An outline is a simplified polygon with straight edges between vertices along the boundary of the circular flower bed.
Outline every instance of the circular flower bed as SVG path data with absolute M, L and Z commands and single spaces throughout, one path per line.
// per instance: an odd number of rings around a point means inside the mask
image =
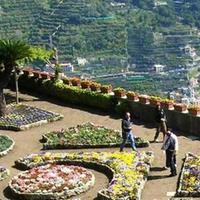
M 79 125 L 76 127 L 72 127 L 66 130 L 57 131 L 47 133 L 43 135 L 43 139 L 46 141 L 44 145 L 44 149 L 68 148 L 84 148 L 95 147 L 93 148 L 100 147 L 111 147 L 111 146 L 115 147 L 120 145 L 122 141 L 121 131 L 109 129 L 102 126 L 98 126 L 91 123 L 87 123 L 85 124 Z M 136 147 L 145 147 L 149 146 L 149 142 L 142 139 L 143 138 L 135 137 Z
M 2 166 L 0 166 L 0 181 L 5 179 L 9 174 L 9 170 Z
M 14 145 L 14 141 L 9 137 L 5 135 L 0 135 L 0 156 L 6 155 L 10 150 L 12 150 Z
M 24 198 L 39 199 L 36 197 L 41 196 L 40 200 L 41 199 L 60 199 L 70 197 L 84 192 L 94 185 L 95 179 L 93 173 L 82 167 L 76 166 L 63 165 L 51 164 L 47 164 L 47 165 L 36 167 L 22 173 L 12 179 L 9 185 L 14 194 L 22 195 Z
M 3 129 L 8 129 L 15 130 L 17 131 L 26 129 L 46 123 L 57 120 L 61 119 L 63 116 L 59 114 L 51 112 L 34 107 L 29 106 L 21 104 L 10 104 L 8 107 L 9 112 L 10 113 L 3 117 L 0 117 L 0 128 Z
M 16 167 L 31 168 L 50 163 L 56 163 L 60 162 L 65 163 L 76 163 L 79 165 L 87 166 L 94 169 L 106 174 L 110 181 L 109 185 L 107 189 L 103 189 L 98 192 L 98 198 L 106 200 L 115 199 L 128 199 L 140 199 L 141 193 L 148 174 L 149 173 L 150 165 L 153 159 L 153 155 L 152 152 L 145 152 L 137 153 L 133 152 L 129 153 L 125 152 L 90 152 L 68 153 L 47 153 L 49 152 L 41 154 L 32 154 L 24 158 L 20 159 L 16 162 Z
M 185 162 L 184 162 L 180 178 L 179 185 L 177 193 L 178 196 L 185 197 L 200 197 L 200 156 L 196 156 L 190 153 L 186 155 Z

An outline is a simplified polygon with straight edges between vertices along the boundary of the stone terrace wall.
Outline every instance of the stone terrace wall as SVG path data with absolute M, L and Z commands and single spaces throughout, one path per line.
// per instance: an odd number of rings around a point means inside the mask
M 39 78 L 24 75 L 20 77 L 19 82 L 20 89 L 31 92 L 39 92 L 40 94 L 47 95 L 67 103 L 74 104 L 101 110 L 105 112 L 113 112 L 121 114 L 127 111 L 132 112 L 133 116 L 139 119 L 144 122 L 150 123 L 154 123 L 156 111 L 154 107 L 148 104 L 144 104 L 123 98 L 117 98 L 112 94 L 108 94 L 106 95 L 99 92 L 93 92 L 87 89 L 82 89 L 79 87 L 74 87 L 68 86 L 62 83 L 60 84 L 56 84 L 50 80 Z M 182 113 L 174 110 L 170 110 L 164 109 L 167 116 L 168 126 L 169 127 L 176 130 L 182 131 L 186 134 L 191 134 L 200 135 L 200 117 L 191 115 L 187 113 Z M 13 78 L 10 83 L 10 88 L 14 88 L 14 83 Z

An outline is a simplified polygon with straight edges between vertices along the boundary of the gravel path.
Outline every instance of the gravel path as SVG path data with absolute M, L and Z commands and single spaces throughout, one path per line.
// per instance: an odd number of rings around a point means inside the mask
M 66 128 L 87 122 L 92 122 L 96 124 L 103 125 L 109 128 L 120 129 L 121 121 L 108 115 L 90 110 L 90 111 L 77 108 L 78 107 L 69 107 L 61 103 L 50 102 L 48 99 L 42 99 L 23 94 L 19 95 L 25 103 L 29 105 L 36 106 L 40 108 L 59 113 L 65 116 L 63 120 L 33 128 L 29 130 L 18 132 L 0 130 L 0 134 L 4 134 L 8 135 L 14 139 L 16 143 L 14 150 L 7 155 L 0 158 L 0 164 L 9 168 L 11 173 L 10 177 L 0 182 L 0 199 L 3 200 L 11 199 L 6 189 L 9 179 L 20 172 L 20 171 L 14 168 L 14 161 L 19 158 L 31 153 L 36 153 L 40 151 L 43 145 L 39 141 L 41 138 L 42 134 L 52 130 L 58 130 L 62 128 Z M 165 162 L 165 156 L 161 150 L 161 143 L 151 143 L 150 148 L 139 149 L 139 151 L 146 150 L 154 151 L 155 155 L 155 159 L 149 177 L 142 194 L 142 200 L 166 200 L 170 198 L 171 192 L 175 192 L 178 176 L 174 177 L 166 177 L 169 175 L 169 171 L 163 171 L 162 168 Z M 177 133 L 180 145 L 180 149 L 177 157 L 178 171 L 179 173 L 182 164 L 182 160 L 186 152 L 199 153 L 200 151 L 200 143 L 198 139 L 192 139 L 187 137 L 182 133 Z M 99 189 L 104 188 L 108 185 L 108 180 L 106 176 L 98 172 L 94 172 L 97 181 L 94 187 L 89 191 L 83 195 L 80 196 L 81 199 L 87 200 L 91 200 L 95 198 Z M 148 128 L 143 125 L 143 124 L 134 125 L 133 130 L 136 136 L 140 136 L 151 141 L 155 132 L 155 128 Z M 83 151 L 113 151 L 118 149 L 114 148 L 112 149 L 95 149 L 97 150 L 86 149 Z M 76 150 L 63 150 L 64 152 L 69 151 L 78 151 Z M 131 151 L 128 147 L 126 150 Z M 10 92 L 13 96 L 13 92 Z

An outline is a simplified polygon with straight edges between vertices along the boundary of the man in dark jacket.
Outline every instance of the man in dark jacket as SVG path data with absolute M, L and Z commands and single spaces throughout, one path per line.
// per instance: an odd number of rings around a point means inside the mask
M 123 150 L 128 139 L 130 141 L 132 149 L 135 151 L 136 151 L 136 148 L 134 138 L 132 134 L 132 121 L 131 123 L 130 119 L 131 121 L 130 114 L 131 113 L 127 112 L 125 113 L 125 117 L 122 121 L 121 128 L 122 126 L 122 137 L 123 141 L 120 147 L 120 151 L 124 151 Z
M 166 121 L 166 117 L 163 109 L 161 109 L 160 105 L 157 105 L 156 110 L 156 115 L 155 119 L 156 123 L 156 132 L 154 138 L 154 142 L 158 142 L 159 133 L 162 131 L 163 133 L 163 141 L 164 141 L 166 130 L 167 132 Z

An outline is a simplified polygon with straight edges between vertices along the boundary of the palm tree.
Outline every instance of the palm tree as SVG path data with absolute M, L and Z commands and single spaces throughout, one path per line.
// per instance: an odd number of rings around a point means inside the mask
M 30 46 L 24 42 L 19 40 L 12 40 L 7 39 L 3 40 L 0 40 L 0 116 L 4 116 L 6 113 L 6 104 L 5 97 L 3 91 L 7 86 L 12 72 L 14 69 L 16 72 L 16 67 L 18 66 L 20 62 L 25 62 L 29 60 L 36 59 L 38 59 L 40 56 L 39 54 L 41 53 L 41 59 L 45 60 L 45 59 L 50 57 L 51 53 L 47 51 L 46 52 L 48 53 L 44 54 L 45 50 L 43 50 L 40 48 L 38 48 L 39 50 Z

